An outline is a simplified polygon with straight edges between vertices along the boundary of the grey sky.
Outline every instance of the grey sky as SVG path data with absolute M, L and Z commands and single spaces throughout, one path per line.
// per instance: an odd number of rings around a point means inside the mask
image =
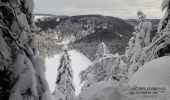
M 100 14 L 110 16 L 114 16 L 124 18 L 136 18 L 136 12 L 137 10 L 141 10 L 145 12 L 146 13 L 148 18 L 161 18 L 162 14 L 161 8 L 161 4 L 162 0 L 35 0 L 35 8 L 34 12 L 37 13 L 42 13 L 60 15 L 71 15 L 69 16 L 75 15 L 94 14 Z

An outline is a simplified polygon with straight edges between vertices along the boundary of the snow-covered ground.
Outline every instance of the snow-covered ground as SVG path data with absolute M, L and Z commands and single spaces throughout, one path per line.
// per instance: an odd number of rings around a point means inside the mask
M 87 90 L 80 93 L 79 97 L 77 97 L 77 99 L 81 98 L 81 100 L 128 100 L 125 98 L 128 98 L 124 95 L 128 90 L 128 88 L 124 87 L 120 87 L 116 86 L 116 83 L 112 81 L 100 81 L 102 82 L 98 82 L 92 85 L 88 88 L 87 89 Z
M 92 63 L 87 57 L 80 53 L 74 50 L 70 51 L 69 52 L 71 60 L 71 64 L 73 71 L 73 80 L 76 87 L 75 95 L 76 94 L 77 96 L 80 92 L 82 85 L 80 87 L 79 83 L 80 81 L 79 76 L 79 72 L 85 69 Z M 48 82 L 51 92 L 53 92 L 55 88 L 55 83 L 57 75 L 57 67 L 58 69 L 61 54 L 57 54 L 59 55 L 54 55 L 54 57 L 52 58 L 46 58 L 46 78 Z
M 150 63 L 147 63 L 138 70 L 131 78 L 129 82 L 129 85 L 134 86 L 134 85 L 139 86 L 151 87 L 155 86 L 157 87 L 162 86 L 168 88 L 166 89 L 170 89 L 170 58 L 169 56 L 165 56 L 165 57 L 158 58 L 149 62 Z
M 35 22 L 39 19 L 43 20 L 43 19 L 51 17 L 49 16 L 44 16 L 38 15 L 40 16 L 34 16 L 34 20 Z

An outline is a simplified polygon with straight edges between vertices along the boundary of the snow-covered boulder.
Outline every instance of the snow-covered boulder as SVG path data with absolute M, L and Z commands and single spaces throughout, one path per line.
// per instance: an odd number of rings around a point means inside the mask
M 97 83 L 96 83 L 90 86 L 87 90 L 80 93 L 77 99 L 80 100 L 126 100 L 127 98 L 124 93 L 123 93 L 119 87 L 115 86 L 114 87 L 115 83 L 114 82 L 108 81 L 102 81 Z
M 0 16 L 0 54 L 0 76 L 2 76 L 0 81 L 0 100 L 50 100 L 50 93 L 49 89 L 48 84 L 45 77 L 45 64 L 43 60 L 39 57 L 37 43 L 37 36 L 36 36 L 34 23 L 32 17 L 32 13 L 34 5 L 34 0 L 8 0 L 4 1 L 0 0 L 1 9 Z
M 162 10 L 164 10 L 168 5 L 170 1 L 170 0 L 163 0 L 162 3 L 161 7 L 162 5 Z
M 165 57 L 158 58 L 147 63 L 138 70 L 131 78 L 129 82 L 129 85 L 134 86 L 134 85 L 138 86 L 151 87 L 155 86 L 157 87 L 162 86 L 168 88 L 170 88 L 170 58 L 169 56 L 165 56 Z
M 98 82 L 92 85 L 88 88 L 87 89 L 87 90 L 82 92 L 77 96 L 76 100 L 170 100 L 167 98 L 169 98 L 167 94 L 161 96 L 157 95 L 159 96 L 151 96 L 139 95 L 137 94 L 133 95 L 130 93 L 134 91 L 131 90 L 133 89 L 128 86 L 117 84 L 115 82 L 111 81 L 100 81 L 102 82 Z

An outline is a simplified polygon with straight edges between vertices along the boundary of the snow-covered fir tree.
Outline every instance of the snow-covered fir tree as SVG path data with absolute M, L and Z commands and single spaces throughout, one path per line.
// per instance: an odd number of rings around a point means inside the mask
M 34 6 L 34 4 L 33 0 L 0 0 L 0 64 L 0 72 L 2 76 L 0 82 L 0 100 L 51 100 L 50 96 L 50 92 L 47 81 L 46 82 L 45 75 L 45 65 L 44 61 L 39 55 L 37 47 L 37 38 L 36 36 L 34 23 L 32 18 L 32 14 Z
M 151 34 L 152 26 L 151 22 L 147 21 L 146 16 L 142 11 L 138 11 L 137 14 L 139 23 L 138 26 L 135 27 L 136 32 L 139 33 L 140 33 L 140 37 L 142 41 L 142 46 L 144 47 L 148 45 L 151 41 L 150 37 L 151 39 Z
M 137 13 L 138 19 L 139 24 L 135 27 L 135 32 L 133 32 L 134 36 L 134 37 L 131 38 L 128 45 L 129 45 L 127 52 L 126 50 L 126 55 L 129 63 L 127 64 L 129 64 L 129 68 L 128 73 L 129 73 L 129 77 L 135 72 L 138 70 L 139 66 L 137 62 L 138 62 L 138 58 L 144 47 L 148 46 L 151 42 L 151 34 L 152 26 L 151 22 L 147 21 L 146 16 L 142 11 L 138 11 Z
M 58 73 L 56 81 L 56 86 L 57 84 L 56 88 L 58 92 L 59 89 L 60 92 L 64 94 L 65 97 L 64 100 L 74 100 L 75 96 L 75 87 L 73 81 L 73 72 L 71 66 L 71 61 L 70 56 L 68 52 L 67 48 L 68 47 L 64 48 L 64 52 L 60 59 L 60 64 L 58 68 Z
M 170 29 L 169 31 L 170 23 L 169 25 L 170 18 L 169 14 L 170 0 L 163 0 L 162 5 L 162 10 L 166 9 L 164 17 L 161 20 L 158 27 L 158 31 L 152 40 L 152 41 L 148 46 L 144 47 L 142 51 L 139 55 L 137 63 L 138 63 L 137 65 L 140 69 L 131 76 L 129 83 L 130 85 L 150 87 L 163 87 L 168 88 L 170 87 L 169 84 L 170 81 L 168 73 L 170 54 Z M 166 93 L 159 96 L 158 94 L 158 96 L 154 98 L 154 97 L 151 99 L 158 100 L 169 100 L 170 96 L 169 93 L 166 96 Z M 170 91 L 168 89 L 166 92 L 168 92 Z M 135 98 L 140 98 L 138 97 L 137 97 Z
M 127 50 L 126 49 L 126 54 L 128 63 L 129 71 L 129 78 L 141 67 L 145 64 L 149 62 L 154 59 L 165 56 L 169 56 L 170 54 L 170 38 L 169 25 L 170 27 L 169 20 L 169 7 L 170 1 L 168 0 L 163 0 L 162 5 L 162 10 L 165 10 L 165 14 L 163 18 L 161 20 L 158 27 L 158 31 L 154 37 L 153 38 L 148 45 L 143 45 L 143 43 L 140 47 L 141 49 L 138 48 L 139 52 L 138 51 L 138 55 L 135 50 L 136 44 L 136 40 L 135 42 L 136 36 L 132 38 L 133 42 L 131 41 L 129 42 L 129 46 Z M 143 41 L 141 35 L 141 41 Z M 135 34 L 137 33 L 136 31 Z M 143 15 L 142 13 L 141 15 Z M 142 49 L 141 47 L 142 45 Z
M 98 47 L 97 51 L 96 52 L 95 58 L 98 59 L 105 56 L 106 54 L 110 54 L 110 50 L 109 49 L 104 42 L 103 42 L 99 44 Z
M 111 54 L 110 51 L 104 42 L 103 42 L 98 45 L 98 48 L 96 52 L 96 58 L 92 64 L 87 69 L 83 70 L 80 74 L 81 83 L 85 82 L 84 83 L 84 85 L 82 89 L 84 91 L 93 84 L 97 82 L 103 81 L 107 81 L 109 80 L 117 82 L 121 80 L 126 78 L 126 74 L 128 73 L 125 73 L 127 69 L 127 67 L 123 60 L 122 60 L 120 55 L 116 54 L 116 55 Z
M 77 97 L 78 100 L 114 100 L 112 99 L 119 100 L 126 100 L 127 98 L 126 96 L 122 94 L 126 90 L 122 91 L 121 88 L 126 88 L 122 86 L 121 87 L 118 85 L 126 83 L 127 77 L 126 78 L 127 71 L 127 67 L 125 63 L 119 54 L 114 54 L 116 55 L 111 54 L 110 51 L 104 42 L 103 42 L 98 45 L 98 49 L 96 50 L 96 54 L 95 56 L 96 58 L 92 64 L 87 69 L 83 70 L 80 74 L 81 83 L 84 83 L 80 94 Z

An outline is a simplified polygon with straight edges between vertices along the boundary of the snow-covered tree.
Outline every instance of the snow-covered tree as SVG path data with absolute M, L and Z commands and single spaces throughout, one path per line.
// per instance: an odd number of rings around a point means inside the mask
M 70 63 L 71 65 L 71 61 L 70 56 L 66 47 L 64 50 L 63 56 L 62 54 L 60 61 L 60 64 L 58 68 L 58 73 L 57 77 L 56 84 L 60 92 L 61 91 L 65 96 L 65 100 L 74 100 L 75 94 L 75 87 L 73 83 L 73 73 Z
M 142 11 L 138 11 L 137 14 L 139 23 L 135 28 L 134 37 L 131 38 L 128 45 L 129 45 L 128 49 L 126 50 L 126 54 L 129 64 L 128 62 L 129 67 L 128 74 L 129 72 L 129 77 L 135 72 L 137 71 L 139 67 L 138 63 L 138 59 L 144 47 L 148 46 L 151 42 L 151 39 L 150 34 L 152 33 L 150 33 L 152 29 L 152 25 L 148 20 L 147 22 L 146 16 Z
M 151 41 L 150 36 L 152 28 L 152 26 L 151 22 L 147 21 L 146 16 L 142 11 L 138 11 L 137 14 L 139 23 L 138 26 L 135 27 L 136 32 L 140 33 L 141 36 L 140 37 L 143 43 L 143 45 L 144 47 L 148 45 Z
M 105 56 L 106 54 L 110 54 L 110 50 L 109 49 L 104 42 L 103 42 L 99 44 L 98 47 L 97 51 L 96 52 L 96 56 L 95 54 L 96 59 L 98 59 Z
M 144 45 L 144 47 L 142 43 L 142 49 L 139 49 L 138 47 L 139 52 L 136 52 L 135 45 L 136 43 L 129 42 L 130 45 L 129 46 L 126 52 L 127 59 L 128 63 L 129 70 L 128 75 L 129 73 L 129 78 L 141 67 L 148 62 L 149 62 L 154 59 L 164 56 L 169 56 L 170 54 L 169 47 L 170 49 L 170 37 L 169 26 L 170 28 L 169 19 L 169 5 L 170 1 L 168 0 L 163 0 L 162 7 L 163 11 L 164 9 L 166 10 L 165 13 L 164 17 L 161 20 L 158 29 L 158 31 L 154 37 L 148 45 Z M 138 31 L 134 33 L 140 32 L 138 27 L 135 29 Z M 141 36 L 140 35 L 142 41 L 142 34 Z M 142 14 L 139 15 L 143 15 L 143 12 Z M 132 46 L 133 45 L 135 46 Z
M 114 59 L 115 61 L 114 57 L 113 59 L 110 59 L 110 52 L 108 48 L 105 43 L 103 43 L 103 42 L 99 44 L 98 47 L 98 48 L 95 55 L 96 58 L 91 66 L 90 66 L 85 70 L 80 73 L 81 82 L 85 81 L 87 79 L 87 75 L 89 74 L 93 74 L 94 77 L 96 75 L 96 79 L 97 77 L 96 81 L 103 80 L 105 79 L 106 71 L 105 73 L 105 68 L 107 67 L 111 67 L 113 63 Z M 100 73 L 100 75 L 97 75 L 98 74 Z
M 110 52 L 108 48 L 105 44 L 105 42 L 104 44 L 103 42 L 98 45 L 98 48 L 96 52 L 96 58 L 92 64 L 93 65 L 90 65 L 87 69 L 83 70 L 80 74 L 81 83 L 84 82 L 85 82 L 84 85 L 83 90 L 86 90 L 91 84 L 102 81 L 109 81 L 107 80 L 115 81 L 119 81 L 124 78 L 124 77 L 126 73 L 124 73 L 127 68 L 126 64 L 124 62 L 121 58 L 121 56 L 117 54 L 113 55 L 114 54 L 110 54 Z M 89 79 L 89 75 L 91 76 Z M 93 83 L 92 81 L 93 79 Z
M 32 13 L 34 5 L 34 4 L 33 0 L 0 0 L 0 63 L 1 61 L 0 68 L 0 73 L 6 77 L 1 77 L 0 84 L 0 99 L 3 100 L 31 100 L 29 99 L 36 100 L 50 100 L 50 92 L 47 81 L 46 82 L 45 75 L 45 65 L 44 61 L 39 55 L 37 47 L 37 38 L 36 36 L 34 23 L 32 17 Z M 9 85 L 9 87 L 2 85 L 4 84 Z
M 130 66 L 129 71 L 130 77 L 137 69 L 136 62 L 137 64 L 137 58 L 142 50 L 142 41 L 140 37 L 141 36 L 140 33 L 136 33 L 135 36 L 136 34 L 135 41 L 135 42 L 133 50 L 133 54 L 129 61 L 130 61 Z

